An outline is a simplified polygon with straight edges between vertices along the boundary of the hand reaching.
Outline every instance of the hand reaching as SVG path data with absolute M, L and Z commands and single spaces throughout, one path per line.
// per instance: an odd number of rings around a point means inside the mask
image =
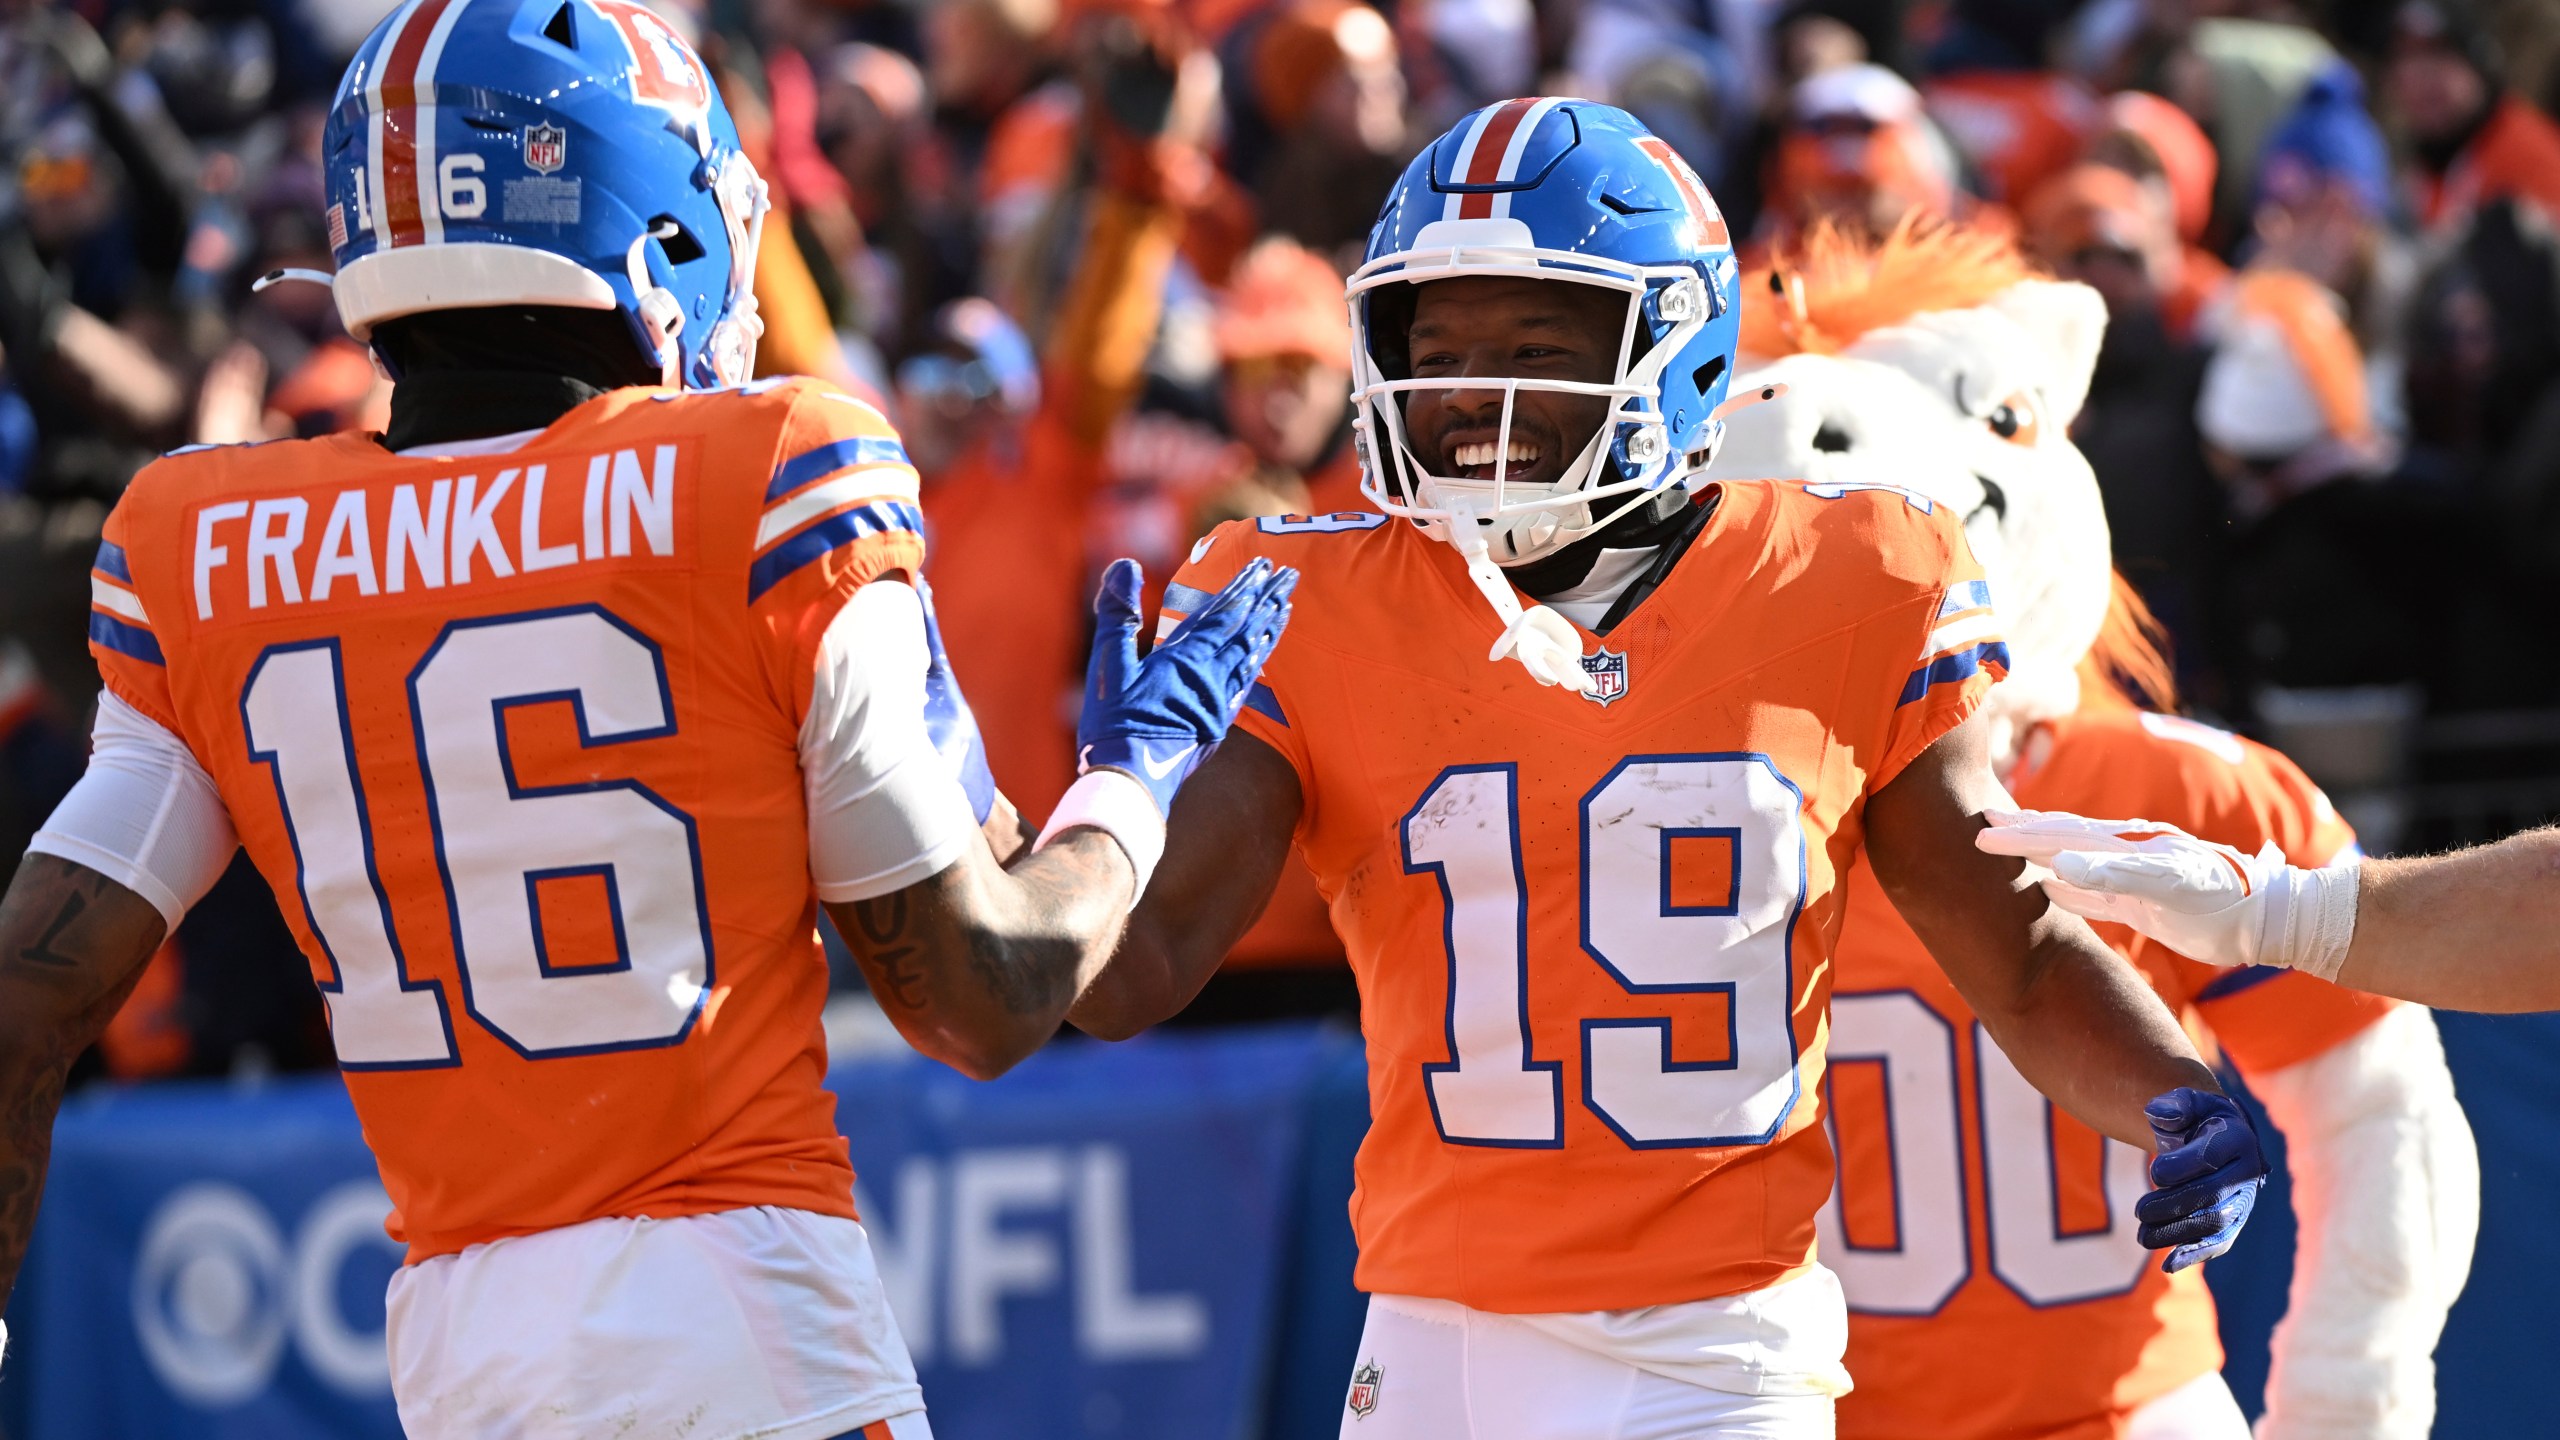
M 2217 1256 L 2231 1248 L 2251 1214 L 2268 1170 L 2256 1136 L 2237 1104 L 2227 1095 L 2181 1087 L 2152 1099 L 2145 1108 L 2160 1148 L 2150 1165 L 2151 1190 L 2135 1204 L 2139 1242 L 2148 1249 L 2170 1249 L 2162 1268 L 2172 1273 Z
M 1166 815 L 1180 784 L 1223 739 L 1288 623 L 1298 572 L 1257 558 L 1141 660 L 1137 652 L 1142 574 L 1134 561 L 1122 559 L 1107 569 L 1095 601 L 1097 632 L 1078 729 L 1080 772 L 1105 767 L 1127 774 L 1144 787 Z
M 2052 869 L 2043 887 L 2058 906 L 2087 918 L 2125 924 L 2190 958 L 2220 966 L 2287 966 L 2334 978 L 2353 931 L 2357 885 L 2353 863 L 2316 871 L 2292 867 L 2270 845 L 2254 856 L 2197 838 L 2173 826 L 2140 820 L 2098 820 L 2060 812 L 1986 811 L 1989 828 L 1976 835 L 1977 847 L 1989 853 L 2016 856 Z

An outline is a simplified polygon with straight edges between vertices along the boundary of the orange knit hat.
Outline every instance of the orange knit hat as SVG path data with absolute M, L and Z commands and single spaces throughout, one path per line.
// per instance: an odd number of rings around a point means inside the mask
M 1392 64 L 1397 54 L 1393 30 L 1379 12 L 1354 0 L 1290 0 L 1273 14 L 1251 47 L 1251 75 L 1260 108 L 1277 130 L 1290 131 L 1304 118 L 1316 90 L 1331 74 L 1350 67 Z
M 1218 309 L 1214 335 L 1221 359 L 1227 362 L 1283 356 L 1300 356 L 1330 364 L 1347 365 L 1353 343 L 1341 276 L 1326 261 L 1287 238 L 1275 236 L 1260 241 L 1241 262 Z
M 2109 98 L 2107 105 L 2110 126 L 2140 139 L 2159 159 L 2172 199 L 2178 234 L 2182 240 L 2192 244 L 2201 236 L 2210 217 L 2219 161 L 2211 139 L 2184 110 L 2157 95 L 2127 90 Z

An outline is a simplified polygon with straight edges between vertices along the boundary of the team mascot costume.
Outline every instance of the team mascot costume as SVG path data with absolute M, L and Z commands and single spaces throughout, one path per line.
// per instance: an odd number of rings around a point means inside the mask
M 2326 864 L 2354 838 L 2311 781 L 2271 749 L 2178 716 L 2155 625 L 2111 565 L 2109 531 L 2093 471 L 2066 434 L 2086 395 L 2106 317 L 2094 290 L 2035 276 L 2008 240 L 1983 231 L 1907 225 L 1879 243 L 1821 232 L 1744 280 L 1741 397 L 1711 474 L 1800 476 L 1813 485 L 1888 486 L 1964 515 L 2013 664 L 1989 700 L 1997 765 L 2021 806 L 2161 818 L 2250 852 L 2272 843 L 2297 864 Z M 1842 1181 L 1822 1220 L 1823 1259 L 1840 1274 L 1853 1311 L 1849 1366 L 1859 1386 L 1839 1410 L 1841 1436 L 2247 1436 L 2223 1382 L 2212 1299 L 2197 1270 L 2164 1275 L 2131 1240 L 2146 1157 L 2054 1113 L 1991 1043 L 1872 881 L 1863 872 L 1851 888 L 1836 979 L 1830 1108 Z M 2427 1011 L 2347 993 L 2287 971 L 2214 971 L 2101 924 L 2197 1035 L 2240 1069 L 2288 1140 L 2300 1234 L 2288 1316 L 2277 1328 L 2261 1438 L 2426 1436 L 2434 1413 L 2432 1349 L 2468 1268 L 2477 1218 L 2478 1161 Z

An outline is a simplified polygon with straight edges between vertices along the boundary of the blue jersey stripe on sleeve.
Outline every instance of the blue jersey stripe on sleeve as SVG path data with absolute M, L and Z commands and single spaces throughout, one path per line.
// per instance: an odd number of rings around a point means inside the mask
M 122 547 L 112 542 L 101 540 L 94 565 L 95 569 L 113 579 L 131 585 L 131 577 L 128 559 Z
M 2274 978 L 2283 972 L 2278 967 L 2248 966 L 2228 971 L 2208 983 L 2196 992 L 2195 999 L 2200 1002 L 2224 998 L 2249 990 Z
M 165 665 L 165 659 L 155 637 L 150 631 L 127 623 L 113 616 L 94 610 L 90 613 L 89 636 L 92 641 L 131 658 L 156 665 Z
M 1160 608 L 1177 612 L 1186 617 L 1199 612 L 1215 597 L 1212 592 L 1179 583 L 1169 582 L 1164 591 Z
M 753 603 L 785 578 L 835 550 L 867 536 L 893 530 L 922 533 L 922 514 L 917 507 L 899 502 L 871 502 L 834 515 L 780 542 L 753 564 L 749 577 L 749 603 Z
M 1936 685 L 1971 677 L 1986 663 L 1998 664 L 2005 672 L 2009 665 L 2009 652 L 2004 642 L 1993 641 L 1940 657 L 1912 672 L 1897 701 L 1897 708 L 1917 701 Z
M 784 463 L 774 473 L 765 496 L 768 503 L 829 474 L 857 465 L 880 463 L 911 463 L 901 443 L 893 436 L 861 436 L 842 439 L 804 453 Z
M 1250 688 L 1245 701 L 1246 707 L 1263 714 L 1284 727 L 1288 727 L 1290 723 L 1274 692 L 1264 683 L 1258 680 Z
M 1949 587 L 1937 616 L 1942 620 L 1969 610 L 1988 607 L 1992 603 L 1988 583 L 1983 580 L 1971 580 Z

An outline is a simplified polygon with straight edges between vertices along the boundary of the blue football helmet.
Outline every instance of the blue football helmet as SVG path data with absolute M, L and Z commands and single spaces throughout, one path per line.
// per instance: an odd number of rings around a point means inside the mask
M 1701 477 L 1722 433 L 1716 414 L 1729 385 L 1738 337 L 1737 268 L 1723 216 L 1690 165 L 1625 111 L 1583 100 L 1521 97 L 1475 110 L 1412 161 L 1389 196 L 1347 290 L 1354 329 L 1354 404 L 1365 494 L 1385 512 L 1408 518 L 1441 539 L 1481 534 L 1496 564 L 1524 564 L 1589 535 L 1661 491 Z M 1451 389 L 1450 379 L 1411 379 L 1401 322 L 1412 306 L 1392 288 L 1465 276 L 1519 277 L 1602 287 L 1625 295 L 1626 319 L 1615 378 L 1606 384 L 1519 378 L 1480 382 L 1505 392 L 1495 476 L 1482 481 L 1429 474 L 1408 444 L 1402 411 L 1405 391 Z M 1584 450 L 1549 487 L 1507 483 L 1512 398 L 1523 388 L 1607 396 L 1614 405 Z
M 703 61 L 666 21 L 633 0 L 405 0 L 365 40 L 340 83 L 326 127 L 327 221 L 337 272 L 330 280 L 346 330 L 365 341 L 377 323 L 425 311 L 473 306 L 544 305 L 619 311 L 631 324 L 635 341 L 669 386 L 709 388 L 746 382 L 761 332 L 751 286 L 767 196 Z

